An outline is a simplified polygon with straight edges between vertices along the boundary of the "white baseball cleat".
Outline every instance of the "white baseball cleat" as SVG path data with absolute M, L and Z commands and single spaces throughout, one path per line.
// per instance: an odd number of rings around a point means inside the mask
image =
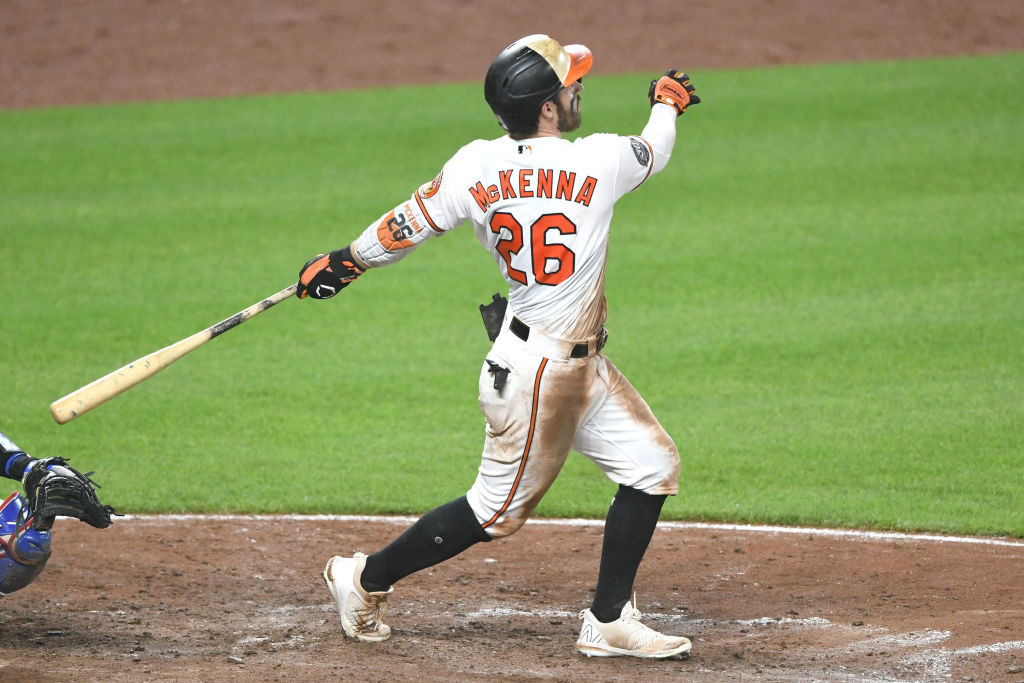
M 351 558 L 336 556 L 329 559 L 322 576 L 338 608 L 342 627 L 346 636 L 363 641 L 378 642 L 387 640 L 392 632 L 389 626 L 381 622 L 387 603 L 388 595 L 394 588 L 379 592 L 367 592 L 360 586 L 360 578 L 366 563 L 366 554 L 357 553 Z
M 606 657 L 627 656 L 660 659 L 681 659 L 689 654 L 692 646 L 690 640 L 681 636 L 667 636 L 648 627 L 640 622 L 641 613 L 636 610 L 635 595 L 633 601 L 625 603 L 620 618 L 610 623 L 600 623 L 588 608 L 580 613 L 583 624 L 576 646 L 581 653 L 589 657 Z

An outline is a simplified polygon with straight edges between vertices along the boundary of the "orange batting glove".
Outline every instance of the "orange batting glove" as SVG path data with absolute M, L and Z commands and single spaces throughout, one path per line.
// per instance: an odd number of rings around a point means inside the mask
M 668 104 L 676 109 L 677 116 L 683 114 L 688 106 L 700 103 L 700 99 L 695 93 L 695 88 L 690 82 L 688 75 L 678 70 L 670 69 L 660 79 L 651 81 L 649 92 L 649 100 L 652 107 L 656 103 Z

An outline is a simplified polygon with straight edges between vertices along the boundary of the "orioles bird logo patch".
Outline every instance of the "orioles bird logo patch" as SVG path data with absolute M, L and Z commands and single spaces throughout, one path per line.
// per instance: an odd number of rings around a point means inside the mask
M 442 181 L 443 172 L 440 173 L 429 183 L 424 184 L 419 190 L 420 196 L 425 199 L 429 199 L 435 195 L 439 189 Z

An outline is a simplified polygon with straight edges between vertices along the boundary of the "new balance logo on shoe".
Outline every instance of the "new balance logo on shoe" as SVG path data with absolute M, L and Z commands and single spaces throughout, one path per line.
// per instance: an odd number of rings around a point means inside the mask
M 669 658 L 678 659 L 688 656 L 692 646 L 690 640 L 681 636 L 668 636 L 650 628 L 640 622 L 641 614 L 636 608 L 636 599 L 634 595 L 633 601 L 625 604 L 618 619 L 609 623 L 600 623 L 589 609 L 583 610 L 580 614 L 583 624 L 576 648 L 586 656 L 608 657 L 627 656 L 646 658 L 665 659 Z
M 579 639 L 579 641 L 591 644 L 597 644 L 603 640 L 601 634 L 588 623 L 584 622 Z

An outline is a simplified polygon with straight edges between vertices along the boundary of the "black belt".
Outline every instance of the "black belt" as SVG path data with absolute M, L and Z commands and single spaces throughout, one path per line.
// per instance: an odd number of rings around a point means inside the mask
M 530 327 L 516 317 L 513 317 L 509 326 L 510 331 L 523 341 L 528 341 L 530 334 Z M 587 342 L 580 342 L 573 346 L 570 355 L 573 358 L 586 358 L 589 354 L 589 347 Z M 602 328 L 601 334 L 597 337 L 595 352 L 601 351 L 607 340 L 607 331 Z

